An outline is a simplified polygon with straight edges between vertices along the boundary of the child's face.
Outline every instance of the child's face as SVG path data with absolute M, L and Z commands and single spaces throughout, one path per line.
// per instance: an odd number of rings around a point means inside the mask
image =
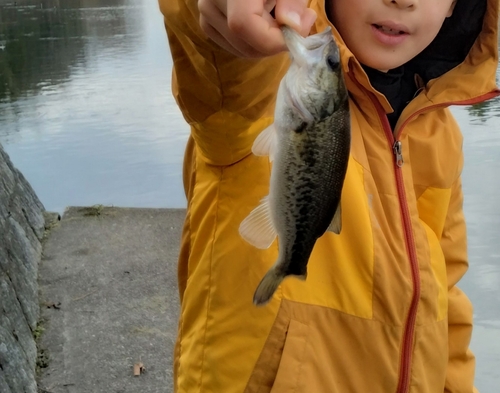
M 330 17 L 348 47 L 362 64 L 383 71 L 395 68 L 407 62 L 413 58 L 429 45 L 438 33 L 446 17 L 451 16 L 456 0 L 328 0 L 330 4 L 331 13 Z

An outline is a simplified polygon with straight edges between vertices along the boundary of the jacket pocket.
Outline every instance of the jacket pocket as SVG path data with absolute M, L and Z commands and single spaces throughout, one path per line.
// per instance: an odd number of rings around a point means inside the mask
M 301 369 L 303 362 L 303 358 L 306 351 L 308 326 L 300 322 L 294 320 L 290 320 L 282 354 L 274 383 L 271 390 L 271 393 L 275 393 L 296 392 L 301 376 Z
M 282 304 L 272 328 L 263 349 L 251 375 L 244 393 L 282 393 L 294 391 L 300 380 L 302 361 L 306 349 L 308 326 L 298 321 L 291 319 L 286 309 Z
M 244 393 L 281 393 L 295 391 L 300 381 L 303 355 L 306 351 L 308 326 L 300 322 L 290 318 L 287 312 L 282 307 L 279 312 L 259 358 L 256 364 Z

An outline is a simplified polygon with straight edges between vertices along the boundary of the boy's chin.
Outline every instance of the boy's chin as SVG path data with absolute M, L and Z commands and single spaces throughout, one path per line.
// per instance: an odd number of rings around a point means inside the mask
M 397 60 L 395 59 L 393 60 L 385 58 L 385 59 L 372 58 L 368 57 L 368 58 L 357 59 L 364 65 L 382 72 L 388 72 L 388 71 L 399 67 L 405 63 L 399 59 Z

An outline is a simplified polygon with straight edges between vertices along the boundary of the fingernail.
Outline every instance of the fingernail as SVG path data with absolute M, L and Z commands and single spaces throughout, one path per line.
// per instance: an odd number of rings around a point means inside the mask
M 288 12 L 286 15 L 286 19 L 291 23 L 289 24 L 294 24 L 295 26 L 300 27 L 301 19 L 299 14 L 295 12 Z

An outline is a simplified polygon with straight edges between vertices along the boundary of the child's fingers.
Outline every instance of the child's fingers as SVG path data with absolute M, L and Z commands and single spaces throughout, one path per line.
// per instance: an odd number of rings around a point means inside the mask
M 274 55 L 286 49 L 284 38 L 276 20 L 269 14 L 272 8 L 268 7 L 271 3 L 260 0 L 229 0 L 227 9 L 228 13 L 228 25 L 231 31 L 242 39 L 264 56 Z
M 261 57 L 270 56 L 286 50 L 284 39 L 279 25 L 286 24 L 297 30 L 302 36 L 307 36 L 316 18 L 316 13 L 307 7 L 307 0 L 199 0 L 198 5 L 200 12 L 200 25 L 206 34 L 221 47 L 238 56 L 245 57 Z M 271 16 L 270 12 L 275 7 L 276 20 Z
M 224 14 L 210 2 L 199 2 L 200 18 L 199 22 L 202 29 L 208 37 L 222 48 L 235 55 L 241 57 L 261 57 L 260 53 L 235 34 L 230 31 L 226 15 Z
M 233 54 L 245 57 L 262 57 L 276 54 L 286 49 L 283 37 L 276 21 L 270 14 L 275 2 L 274 0 L 199 0 L 198 5 L 200 12 L 200 25 L 205 33 L 216 43 Z

